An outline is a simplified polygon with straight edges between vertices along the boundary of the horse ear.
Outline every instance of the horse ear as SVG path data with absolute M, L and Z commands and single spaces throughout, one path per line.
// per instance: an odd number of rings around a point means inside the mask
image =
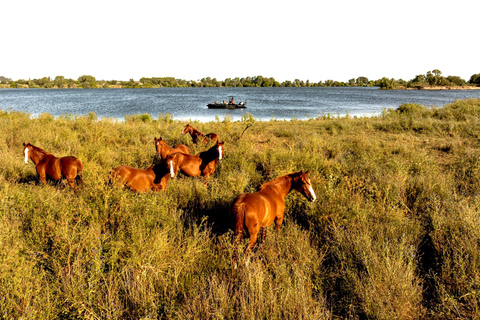
M 308 174 L 310 170 L 308 170 L 304 173 L 307 174 Z
M 23 144 L 24 148 L 26 145 L 24 141 Z

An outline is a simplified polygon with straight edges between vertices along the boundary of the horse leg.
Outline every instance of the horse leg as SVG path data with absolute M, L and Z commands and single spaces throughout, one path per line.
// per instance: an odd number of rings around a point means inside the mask
M 74 178 L 77 180 L 77 184 L 79 185 L 83 185 L 84 184 L 82 172 L 79 172 L 77 176 Z
M 75 193 L 77 192 L 76 187 L 74 182 L 76 181 L 74 180 L 69 179 L 67 180 L 69 185 L 72 189 L 73 189 Z
M 40 180 L 44 186 L 45 184 L 46 186 L 47 181 L 46 179 L 46 175 L 45 173 L 41 173 L 40 175 L 39 173 Z
M 243 228 L 241 231 L 237 230 L 235 230 L 235 232 L 233 242 L 233 247 L 234 253 L 233 251 L 232 261 L 233 269 L 236 269 L 238 266 L 238 247 L 243 238 Z
M 248 264 L 250 260 L 250 255 L 252 251 L 252 249 L 255 244 L 257 240 L 258 232 L 260 230 L 257 230 L 257 232 L 253 234 L 251 232 L 250 237 L 249 243 L 247 246 L 245 252 L 245 262 L 248 266 Z
M 277 235 L 279 234 L 280 226 L 282 225 L 283 221 L 283 213 L 281 216 L 277 216 L 275 219 L 275 230 Z

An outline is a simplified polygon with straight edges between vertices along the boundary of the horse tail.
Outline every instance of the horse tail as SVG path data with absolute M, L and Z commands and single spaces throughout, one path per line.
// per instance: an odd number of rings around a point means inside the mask
M 76 158 L 77 174 L 78 178 L 78 182 L 79 184 L 83 184 L 83 171 L 84 167 L 82 161 L 80 159 Z
M 234 226 L 233 224 L 234 230 L 235 241 L 239 241 L 236 239 L 239 238 L 242 234 L 243 236 L 244 225 L 245 221 L 246 207 L 244 203 L 235 203 L 232 208 L 231 212 L 234 220 Z
M 77 171 L 79 174 L 83 171 L 84 167 L 82 161 L 80 159 L 76 158 Z

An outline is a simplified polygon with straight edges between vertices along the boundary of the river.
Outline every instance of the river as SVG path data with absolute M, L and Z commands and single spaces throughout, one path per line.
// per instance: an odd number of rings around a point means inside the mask
M 100 118 L 111 118 L 123 120 L 127 115 L 148 114 L 155 118 L 159 116 L 169 114 L 176 120 L 195 120 L 207 122 L 228 117 L 235 121 L 248 113 L 258 120 L 286 120 L 297 119 L 302 120 L 324 116 L 343 116 L 347 114 L 360 117 L 380 115 L 383 109 L 396 108 L 404 103 L 417 103 L 427 106 L 436 106 L 441 107 L 458 99 L 480 98 L 480 90 L 443 90 L 439 91 L 417 90 L 379 90 L 375 88 L 326 88 L 322 87 L 306 88 L 285 88 L 165 88 L 143 89 L 0 89 L 0 109 L 26 112 L 35 117 L 43 113 L 48 113 L 54 116 L 69 115 L 83 115 L 93 112 Z M 214 101 L 227 100 L 234 95 L 236 102 L 245 101 L 247 108 L 231 110 L 208 109 L 206 105 Z

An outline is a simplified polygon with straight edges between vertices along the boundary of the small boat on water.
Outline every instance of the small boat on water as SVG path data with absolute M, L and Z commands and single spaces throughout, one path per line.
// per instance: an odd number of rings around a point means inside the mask
M 246 102 L 241 101 L 239 104 L 235 103 L 234 97 L 231 97 L 229 101 L 227 102 L 226 103 L 224 99 L 221 103 L 217 103 L 217 101 L 216 101 L 213 103 L 207 104 L 207 107 L 210 109 L 231 109 L 242 108 L 246 108 Z

